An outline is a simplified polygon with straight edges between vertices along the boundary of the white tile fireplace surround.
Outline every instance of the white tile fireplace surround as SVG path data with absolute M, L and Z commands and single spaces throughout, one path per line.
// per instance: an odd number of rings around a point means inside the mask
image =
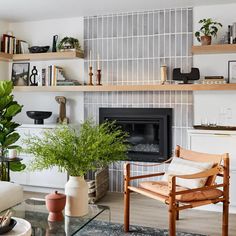
M 168 66 L 168 79 L 172 78 L 172 69 L 179 66 L 185 70 L 192 66 L 192 57 L 191 53 L 192 39 L 192 8 L 181 8 L 179 9 L 156 10 L 147 12 L 129 13 L 89 17 L 84 18 L 84 43 L 86 59 L 84 64 L 85 72 L 85 81 L 88 81 L 88 56 L 91 49 L 93 59 L 92 62 L 94 68 L 96 68 L 97 53 L 101 58 L 102 77 L 102 84 L 153 84 L 159 82 L 160 66 L 164 64 Z M 85 118 L 94 117 L 98 123 L 99 117 L 99 107 L 130 107 L 153 108 L 173 108 L 173 148 L 177 144 L 187 147 L 187 131 L 192 125 L 193 105 L 192 92 L 180 91 L 166 91 L 164 92 L 116 92 L 84 93 Z M 110 191 L 123 191 L 123 162 L 111 165 L 109 169 L 110 173 Z M 155 171 L 156 169 L 149 170 L 140 167 L 133 170 L 136 174 L 142 174 L 147 171 Z

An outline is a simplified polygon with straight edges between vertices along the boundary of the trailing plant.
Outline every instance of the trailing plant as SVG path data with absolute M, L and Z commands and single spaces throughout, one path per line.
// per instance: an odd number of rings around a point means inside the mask
M 202 24 L 202 25 L 199 31 L 195 32 L 195 36 L 200 43 L 201 41 L 201 35 L 206 36 L 211 36 L 215 37 L 217 36 L 218 28 L 223 26 L 221 25 L 223 24 L 214 21 L 210 18 L 206 18 L 208 19 L 203 19 L 198 22 L 198 23 Z
M 70 176 L 82 176 L 90 170 L 95 170 L 98 168 L 106 166 L 113 162 L 125 159 L 128 148 L 126 141 L 127 133 L 123 132 L 120 128 L 116 126 L 114 122 L 106 122 L 100 125 L 95 125 L 90 119 L 81 125 L 79 132 L 74 128 L 70 126 L 60 126 L 52 131 L 46 131 L 43 137 L 29 137 L 23 141 L 27 147 L 25 151 L 27 153 L 33 154 L 35 157 L 30 167 L 33 170 L 39 170 L 48 169 L 57 166 L 62 171 L 66 170 Z
M 60 50 L 75 49 L 79 51 L 81 51 L 81 46 L 79 40 L 75 38 L 71 37 L 65 37 L 59 42 L 58 47 L 59 51 Z
M 12 94 L 13 85 L 11 81 L 0 81 L 0 155 L 5 157 L 8 149 L 16 149 L 21 148 L 18 146 L 13 144 L 20 138 L 20 135 L 16 132 L 16 128 L 20 126 L 21 125 L 17 123 L 12 120 L 14 116 L 21 112 L 22 108 L 22 106 L 17 103 L 14 99 L 14 97 Z M 20 171 L 24 169 L 25 165 L 20 162 L 13 162 L 15 163 L 10 163 L 10 169 L 13 171 Z M 6 164 L 1 162 L 0 167 L 0 180 L 6 180 L 7 172 Z

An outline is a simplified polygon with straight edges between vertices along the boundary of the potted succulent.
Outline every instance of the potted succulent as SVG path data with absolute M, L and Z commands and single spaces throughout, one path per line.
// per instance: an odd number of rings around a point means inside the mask
M 14 97 L 12 94 L 13 85 L 11 81 L 0 81 L 0 156 L 2 157 L 6 157 L 9 149 L 16 149 L 20 148 L 20 147 L 14 144 L 20 137 L 20 135 L 16 132 L 16 128 L 20 126 L 21 125 L 17 123 L 12 120 L 14 116 L 21 112 L 22 108 L 22 106 L 17 103 L 14 99 Z M 0 162 L 0 179 L 1 181 L 5 181 L 8 179 L 7 174 L 8 176 L 6 163 L 2 162 L 1 164 Z M 11 162 L 10 165 L 10 170 L 15 171 L 20 171 L 25 169 L 25 165 L 23 164 L 19 161 L 20 162 Z
M 69 125 L 60 125 L 52 131 L 45 132 L 43 137 L 29 137 L 24 140 L 27 148 L 24 152 L 33 154 L 35 158 L 32 163 L 30 168 L 33 170 L 39 170 L 48 169 L 57 166 L 62 171 L 68 171 L 69 179 L 65 187 L 65 193 L 67 196 L 65 214 L 71 216 L 78 216 L 85 215 L 88 210 L 88 187 L 86 182 L 84 179 L 84 175 L 89 171 L 106 166 L 113 162 L 125 159 L 128 148 L 127 141 L 126 143 L 127 134 L 121 130 L 112 122 L 106 122 L 100 125 L 95 125 L 90 119 L 81 125 L 78 130 Z
M 210 18 L 206 18 L 208 19 L 203 19 L 199 21 L 200 25 L 201 23 L 202 25 L 199 31 L 195 32 L 195 36 L 199 42 L 201 42 L 202 45 L 210 45 L 212 40 L 212 36 L 215 37 L 217 36 L 218 28 L 223 26 L 221 25 L 223 24 L 214 21 Z

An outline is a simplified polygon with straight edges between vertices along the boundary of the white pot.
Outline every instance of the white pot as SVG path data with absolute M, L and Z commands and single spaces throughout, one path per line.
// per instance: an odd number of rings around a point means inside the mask
M 70 176 L 68 181 L 65 186 L 66 202 L 65 211 L 65 215 L 70 216 L 82 216 L 87 214 L 88 212 L 88 186 L 86 182 L 83 177 L 78 177 Z

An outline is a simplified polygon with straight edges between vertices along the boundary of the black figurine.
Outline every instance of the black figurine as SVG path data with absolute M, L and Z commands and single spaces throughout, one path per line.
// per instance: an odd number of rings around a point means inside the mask
M 57 52 L 57 46 L 56 48 L 57 45 L 58 35 L 54 35 L 53 38 L 52 52 Z
M 30 79 L 30 86 L 38 86 L 37 78 L 36 78 L 38 74 L 38 69 L 37 71 L 36 66 L 33 66 L 33 68 L 31 72 Z

